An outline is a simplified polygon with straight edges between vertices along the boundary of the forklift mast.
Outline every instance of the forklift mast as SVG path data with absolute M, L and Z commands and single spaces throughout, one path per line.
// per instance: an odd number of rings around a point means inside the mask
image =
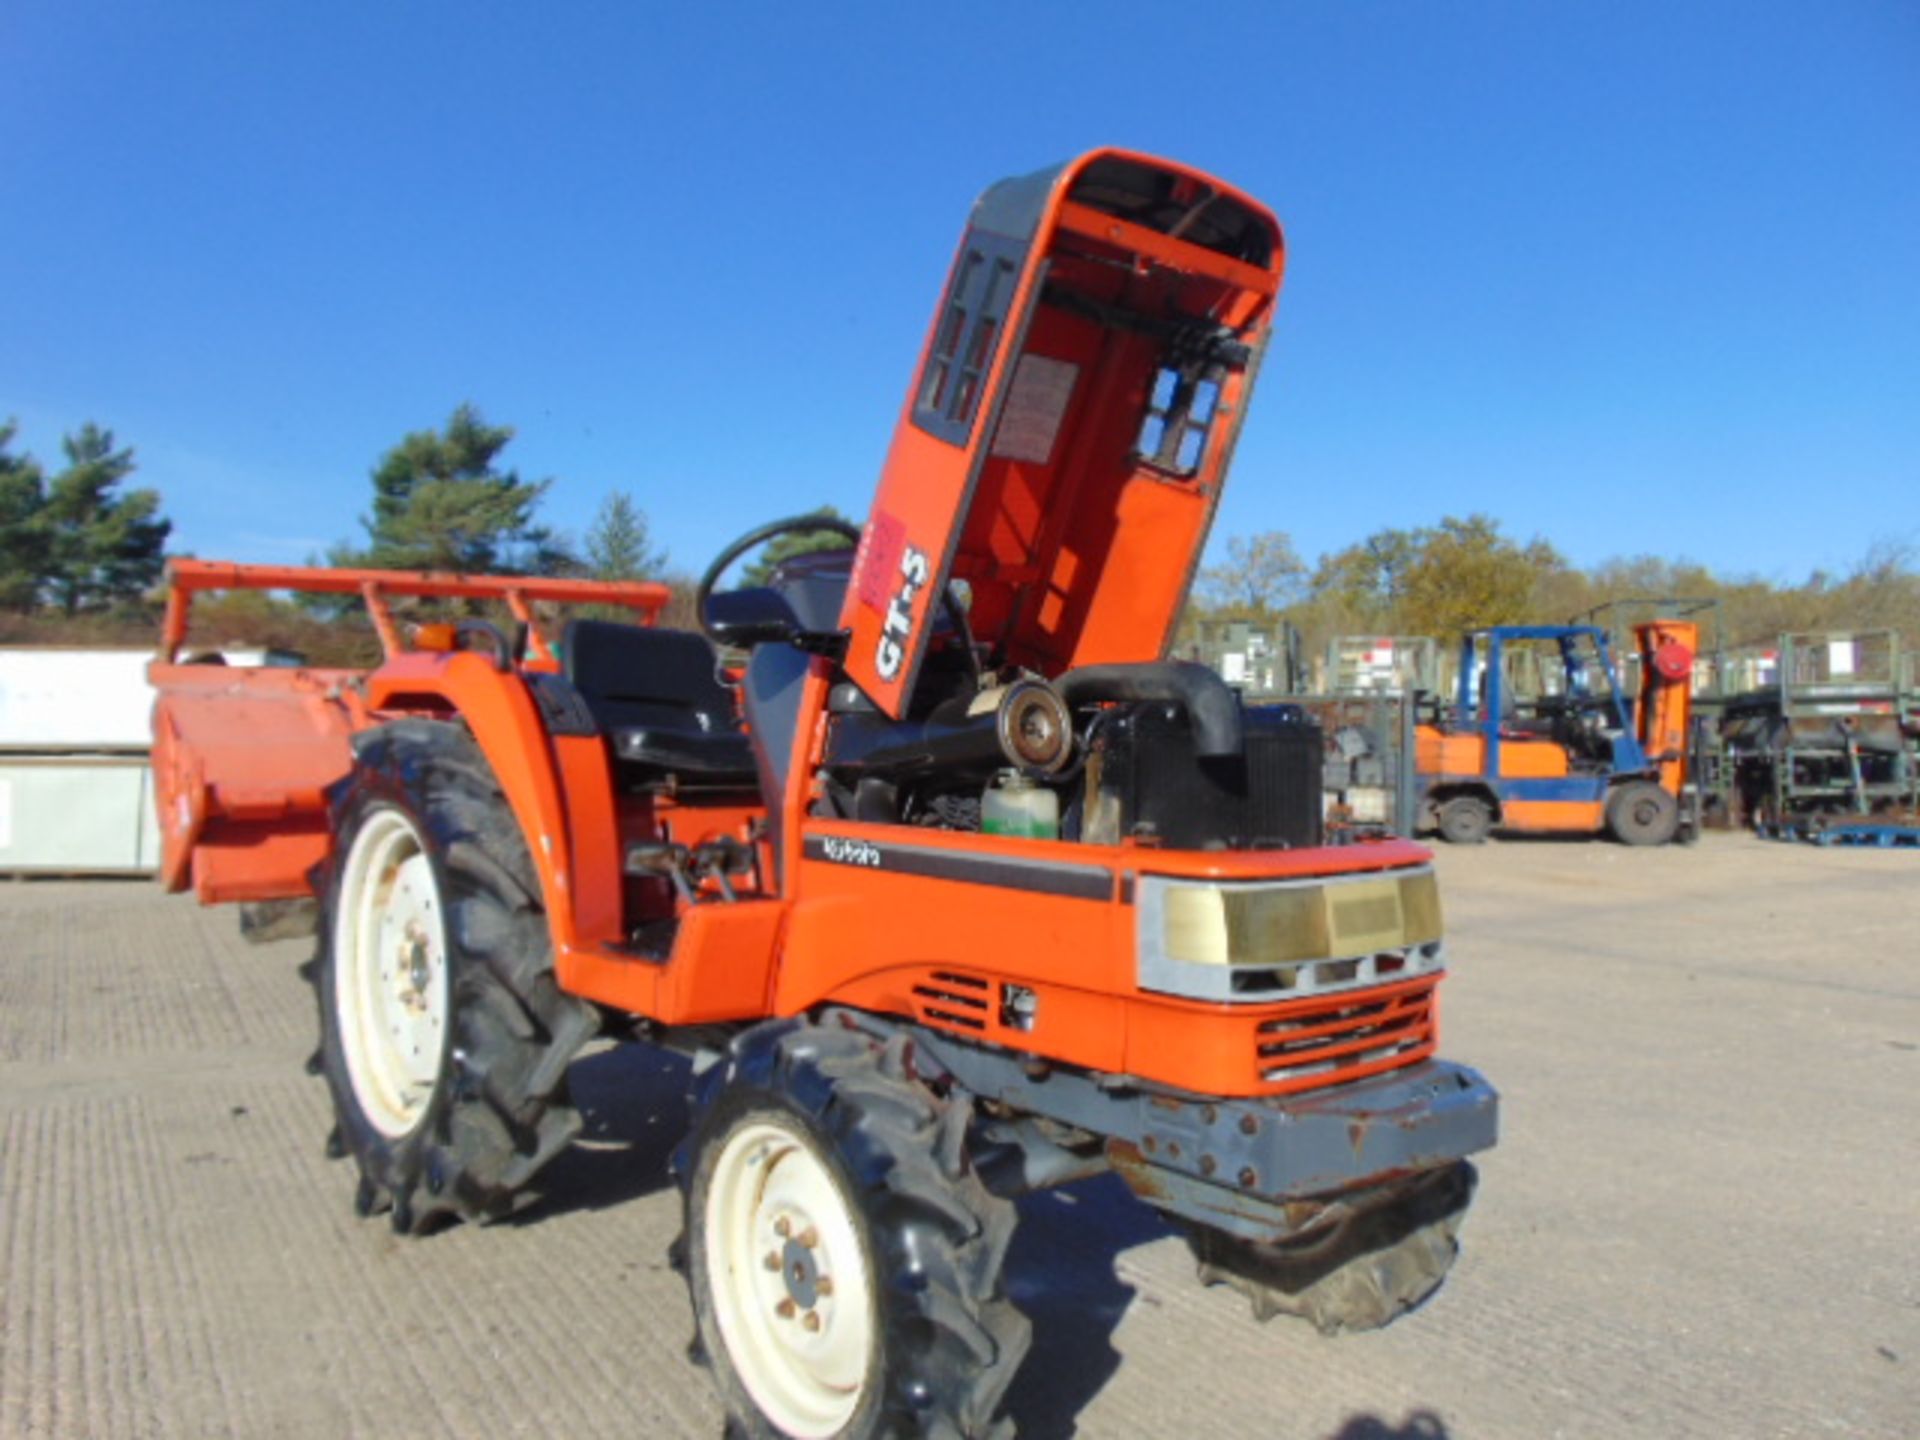
M 1485 774 L 1500 775 L 1504 723 L 1511 710 L 1506 659 L 1508 644 L 1517 641 L 1553 641 L 1558 647 L 1565 693 L 1599 709 L 1613 738 L 1613 771 L 1627 773 L 1649 768 L 1642 736 L 1626 707 L 1605 630 L 1595 626 L 1545 625 L 1537 626 L 1496 626 L 1463 635 L 1456 694 L 1457 713 L 1485 737 Z M 1589 643 L 1608 688 L 1606 697 L 1592 695 L 1587 661 L 1581 652 L 1583 640 Z
M 1690 621 L 1658 619 L 1635 626 L 1634 632 L 1641 659 L 1637 720 L 1638 741 L 1649 763 L 1658 766 L 1661 785 L 1677 795 L 1685 784 L 1691 720 L 1691 687 L 1694 659 L 1698 651 L 1698 627 Z

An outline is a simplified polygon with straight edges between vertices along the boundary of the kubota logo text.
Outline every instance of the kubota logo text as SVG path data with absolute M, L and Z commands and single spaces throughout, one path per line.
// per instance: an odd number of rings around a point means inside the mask
M 828 861 L 879 869 L 882 858 L 880 849 L 870 842 L 836 837 L 822 837 L 822 850 Z

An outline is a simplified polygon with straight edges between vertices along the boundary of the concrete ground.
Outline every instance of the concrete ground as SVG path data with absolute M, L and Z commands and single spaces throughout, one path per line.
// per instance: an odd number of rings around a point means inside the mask
M 1382 1440 L 1557 1436 L 1892 1437 L 1920 1435 L 1920 854 L 1801 848 L 1721 835 L 1688 852 L 1516 841 L 1441 854 L 1456 971 L 1446 988 L 1445 1051 L 1484 1069 L 1504 1093 L 1504 1141 L 1486 1160 L 1461 1262 L 1434 1303 L 1383 1333 L 1330 1341 L 1287 1321 L 1258 1326 L 1231 1292 L 1197 1288 L 1183 1243 L 1105 1180 L 1026 1201 L 1009 1284 L 1035 1321 L 1036 1345 L 1011 1402 L 1023 1436 Z M 352 1173 L 321 1155 L 329 1119 L 321 1084 L 301 1072 L 316 1029 L 297 943 L 246 947 L 233 918 L 130 882 L 0 885 L 0 1436 L 12 1437 L 717 1436 L 721 1420 L 705 1375 L 686 1360 L 690 1310 L 664 1255 L 679 1221 L 664 1165 L 679 1119 L 677 1067 L 635 1049 L 590 1054 L 575 1070 L 591 1137 L 549 1171 L 548 1199 L 512 1223 L 405 1241 L 351 1213 Z

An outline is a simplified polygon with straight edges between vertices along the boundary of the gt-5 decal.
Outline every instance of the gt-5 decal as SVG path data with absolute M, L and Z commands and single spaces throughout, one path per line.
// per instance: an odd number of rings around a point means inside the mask
M 878 675 L 884 680 L 893 680 L 900 673 L 912 629 L 914 600 L 929 579 L 930 567 L 926 554 L 909 543 L 903 547 L 900 563 L 900 582 L 886 610 L 877 645 L 875 663 Z

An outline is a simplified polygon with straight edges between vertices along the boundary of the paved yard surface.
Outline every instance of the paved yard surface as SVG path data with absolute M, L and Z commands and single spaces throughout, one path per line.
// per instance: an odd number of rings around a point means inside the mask
M 1505 1095 L 1504 1144 L 1487 1159 L 1462 1261 L 1434 1304 L 1382 1334 L 1329 1341 L 1285 1322 L 1257 1326 L 1230 1292 L 1196 1288 L 1183 1244 L 1106 1182 L 1028 1200 L 1009 1282 L 1036 1322 L 1037 1345 L 1013 1395 L 1022 1436 L 1384 1440 L 1498 1437 L 1910 1437 L 1920 1433 L 1920 855 L 1790 847 L 1712 836 L 1695 851 L 1639 852 L 1604 844 L 1502 844 L 1441 855 L 1457 972 L 1446 988 L 1446 1050 L 1485 1069 Z M 315 1027 L 298 944 L 246 947 L 230 912 L 205 912 L 137 883 L 0 883 L 0 1436 L 12 1437 L 718 1436 L 706 1376 L 686 1361 L 689 1308 L 664 1255 L 678 1219 L 664 1164 L 679 1120 L 677 1067 L 634 1049 L 589 1055 L 575 1070 L 591 1138 L 550 1170 L 549 1198 L 514 1223 L 405 1242 L 351 1214 L 349 1167 L 321 1158 L 328 1118 L 320 1082 L 301 1073 Z

